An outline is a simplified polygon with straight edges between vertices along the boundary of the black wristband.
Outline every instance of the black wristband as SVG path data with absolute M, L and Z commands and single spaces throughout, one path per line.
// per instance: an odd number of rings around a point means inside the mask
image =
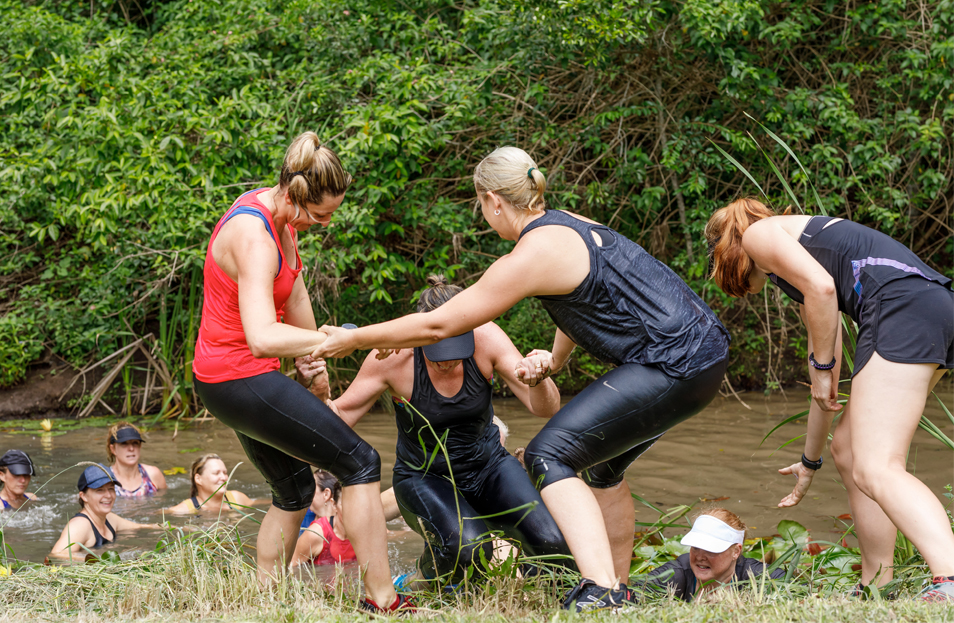
M 824 371 L 831 370 L 835 367 L 837 359 L 833 356 L 832 361 L 828 364 L 820 364 L 815 360 L 813 352 L 809 354 L 809 362 L 811 366 L 818 370 L 822 370 Z
M 821 457 L 816 461 L 810 461 L 803 453 L 801 457 L 801 461 L 802 465 L 808 469 L 816 471 L 822 466 L 823 462 L 823 457 Z

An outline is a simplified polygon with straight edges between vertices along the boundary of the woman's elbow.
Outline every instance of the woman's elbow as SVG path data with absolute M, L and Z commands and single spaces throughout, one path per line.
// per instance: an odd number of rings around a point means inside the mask
M 836 288 L 833 278 L 829 275 L 825 275 L 824 277 L 814 280 L 812 284 L 812 291 L 815 296 L 820 299 L 833 299 L 836 295 Z
M 274 355 L 271 355 L 272 348 L 267 339 L 259 335 L 247 335 L 246 341 L 250 351 L 255 358 L 267 358 Z

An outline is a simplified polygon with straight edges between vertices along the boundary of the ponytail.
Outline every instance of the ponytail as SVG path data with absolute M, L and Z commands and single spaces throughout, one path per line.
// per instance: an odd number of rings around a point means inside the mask
M 424 290 L 419 297 L 416 310 L 420 313 L 432 311 L 445 303 L 458 293 L 464 291 L 460 286 L 449 284 L 447 278 L 442 274 L 432 274 L 427 277 L 427 282 L 430 287 Z
M 287 190 L 294 205 L 303 206 L 308 203 L 321 204 L 326 196 L 337 197 L 343 195 L 352 182 L 352 176 L 345 171 L 336 153 L 321 143 L 316 133 L 308 131 L 299 135 L 287 149 L 279 180 L 280 187 Z
M 757 221 L 776 215 L 774 211 L 755 199 L 744 198 L 733 202 L 715 212 L 709 220 L 705 229 L 705 235 L 709 245 L 709 253 L 712 264 L 711 276 L 719 287 L 727 294 L 734 297 L 742 297 L 749 293 L 749 279 L 755 264 L 742 247 L 742 237 L 747 228 Z
M 546 178 L 526 152 L 516 147 L 506 146 L 497 149 L 478 164 L 474 173 L 474 182 L 477 192 L 482 195 L 491 192 L 498 194 L 517 210 L 545 210 L 544 195 L 547 187 Z

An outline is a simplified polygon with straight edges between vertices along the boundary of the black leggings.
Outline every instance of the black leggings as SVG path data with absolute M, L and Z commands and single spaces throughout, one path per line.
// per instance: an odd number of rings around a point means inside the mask
M 431 579 L 441 576 L 451 583 L 459 582 L 472 564 L 480 571 L 481 551 L 487 563 L 494 557 L 491 530 L 498 530 L 518 542 L 523 554 L 533 556 L 559 555 L 549 562 L 561 565 L 572 564 L 569 551 L 562 534 L 518 461 L 500 447 L 500 456 L 494 457 L 479 474 L 454 474 L 458 487 L 446 476 L 430 473 L 406 475 L 396 471 L 393 482 L 396 499 L 403 516 L 412 528 L 426 540 L 425 549 L 418 565 L 424 577 Z
M 675 379 L 657 368 L 633 363 L 620 366 L 597 379 L 549 420 L 527 447 L 524 459 L 533 482 L 540 489 L 581 472 L 588 485 L 595 488 L 608 488 L 621 483 L 628 466 L 670 428 L 702 410 L 718 392 L 726 369 L 726 361 L 721 361 L 688 380 Z
M 311 469 L 312 464 L 335 474 L 343 486 L 380 482 L 381 464 L 379 454 L 320 400 L 299 384 L 276 370 L 248 378 L 218 383 L 206 383 L 195 379 L 195 388 L 206 408 L 218 419 L 235 431 L 249 458 L 271 487 L 274 507 L 289 511 L 303 510 L 312 503 L 316 486 Z

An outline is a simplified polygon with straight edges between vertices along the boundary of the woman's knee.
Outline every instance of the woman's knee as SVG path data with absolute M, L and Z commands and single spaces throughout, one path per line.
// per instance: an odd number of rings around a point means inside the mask
M 377 482 L 381 481 L 381 459 L 379 453 L 368 443 L 362 441 L 348 456 L 347 469 L 342 469 L 341 465 L 337 469 L 333 466 L 328 470 L 338 476 L 343 487 Z
M 851 474 L 852 454 L 851 456 L 850 440 L 847 433 L 843 431 L 843 427 L 839 426 L 834 432 L 830 448 L 832 459 L 839 472 L 843 477 L 847 474 Z
M 906 473 L 905 457 L 889 457 L 881 456 L 859 457 L 855 456 L 852 461 L 851 476 L 854 484 L 866 495 L 870 498 L 877 500 L 881 495 L 885 485 L 890 483 L 892 473 Z
M 567 478 L 576 477 L 576 470 L 565 463 L 566 459 L 559 456 L 559 452 L 545 439 L 541 439 L 541 434 L 528 444 L 524 456 L 524 461 L 529 475 L 535 487 L 540 490 L 554 483 Z

